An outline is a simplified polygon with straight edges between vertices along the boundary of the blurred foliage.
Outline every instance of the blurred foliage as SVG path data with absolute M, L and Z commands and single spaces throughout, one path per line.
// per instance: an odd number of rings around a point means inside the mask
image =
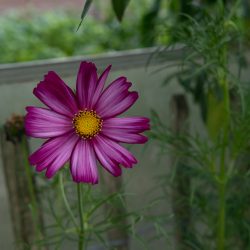
M 169 125 L 160 118 L 156 111 L 152 113 L 152 129 L 149 136 L 158 142 L 163 153 L 168 154 L 178 159 L 176 164 L 181 165 L 183 171 L 189 178 L 191 185 L 191 191 L 186 197 L 192 211 L 191 218 L 191 228 L 192 234 L 187 236 L 188 240 L 182 242 L 184 249 L 216 249 L 220 250 L 229 249 L 250 249 L 249 230 L 250 217 L 249 198 L 249 144 L 250 140 L 249 125 L 250 114 L 249 97 L 249 79 L 242 79 L 242 71 L 247 69 L 247 51 L 249 51 L 249 9 L 245 12 L 246 1 L 219 1 L 188 1 L 170 1 L 165 18 L 162 18 L 162 42 L 166 44 L 154 54 L 162 61 L 161 70 L 173 68 L 173 73 L 166 76 L 163 85 L 170 84 L 174 78 L 186 93 L 192 97 L 194 102 L 199 105 L 202 123 L 198 129 L 195 125 L 196 121 L 189 121 L 197 130 L 178 134 L 171 130 Z M 174 177 L 177 166 L 172 166 L 171 174 L 166 174 L 162 184 L 167 197 L 173 192 L 174 184 L 178 180 Z M 167 52 L 172 49 L 180 48 L 182 53 L 182 60 L 169 63 Z
M 154 1 L 151 7 L 145 13 L 142 17 L 140 29 L 141 41 L 142 46 L 145 47 L 153 46 L 155 43 L 156 38 L 157 40 L 157 32 L 158 16 L 160 11 L 162 0 L 154 0 Z
M 168 34 L 161 32 L 162 26 L 162 21 L 172 10 L 172 5 L 160 0 L 113 1 L 113 5 L 107 6 L 101 2 L 90 0 L 85 2 L 83 10 L 81 14 L 81 22 L 76 14 L 68 11 L 51 11 L 43 13 L 33 12 L 13 12 L 5 14 L 0 17 L 0 45 L 1 53 L 0 63 L 7 63 L 70 56 L 97 53 L 116 50 L 122 50 L 159 45 L 163 44 L 170 39 Z M 116 18 L 120 19 L 125 16 L 120 24 Z M 125 14 L 123 8 L 128 7 Z M 94 11 L 89 11 L 92 6 Z M 119 4 L 123 4 L 122 9 Z
M 159 52 L 161 55 L 172 46 L 177 44 L 182 45 L 183 52 L 183 60 L 175 64 L 175 71 L 170 75 L 165 77 L 164 85 L 170 83 L 175 77 L 185 90 L 193 96 L 193 100 L 200 106 L 201 114 L 203 121 L 207 122 L 210 120 L 208 107 L 217 106 L 218 118 L 224 113 L 223 106 L 219 113 L 220 100 L 224 98 L 224 88 L 222 85 L 222 78 L 226 75 L 227 80 L 230 89 L 236 89 L 240 92 L 241 82 L 240 76 L 242 69 L 247 68 L 247 63 L 244 51 L 249 46 L 248 35 L 248 30 L 246 26 L 246 20 L 242 15 L 240 11 L 243 7 L 238 2 L 231 5 L 226 6 L 224 10 L 216 5 L 210 5 L 192 6 L 192 10 L 196 13 L 193 17 L 183 12 L 176 16 L 176 20 L 171 22 L 166 21 L 163 25 L 163 29 L 167 35 L 168 39 L 165 43 L 166 45 Z M 228 66 L 229 60 L 235 60 L 237 63 L 238 71 L 232 72 Z M 178 16 L 182 16 L 184 18 L 179 20 Z M 163 62 L 167 59 L 162 56 Z M 219 120 L 215 118 L 211 120 Z
M 249 236 L 250 222 L 249 192 L 250 176 L 249 154 L 250 144 L 250 130 L 249 126 L 250 120 L 250 88 L 245 89 L 246 108 L 244 113 L 236 111 L 232 113 L 233 118 L 232 123 L 230 140 L 228 144 L 224 146 L 222 137 L 217 137 L 217 142 L 212 144 L 208 137 L 201 136 L 197 131 L 193 134 L 186 132 L 176 134 L 161 118 L 155 111 L 152 111 L 152 130 L 148 133 L 152 139 L 158 142 L 163 154 L 173 155 L 179 160 L 182 165 L 182 170 L 191 179 L 191 190 L 190 195 L 186 197 L 192 209 L 192 213 L 191 217 L 192 223 L 192 235 L 189 236 L 189 241 L 184 243 L 191 249 L 217 249 L 214 244 L 214 240 L 216 237 L 216 227 L 218 218 L 216 212 L 218 209 L 218 196 L 217 191 L 219 178 L 217 165 L 219 164 L 218 159 L 222 151 L 226 148 L 227 152 L 226 160 L 227 164 L 226 174 L 227 178 L 226 195 L 226 219 L 225 223 L 226 227 L 226 249 L 233 249 L 241 250 L 250 248 L 250 240 Z M 161 176 L 161 184 L 166 194 L 166 197 L 171 197 L 173 184 L 176 180 L 176 166 L 172 164 L 170 173 L 165 176 Z M 181 150 L 175 145 L 182 145 Z
M 90 16 L 84 20 L 82 27 L 76 32 L 78 20 L 71 12 L 48 12 L 41 15 L 33 14 L 27 15 L 20 13 L 6 15 L 0 18 L 0 48 L 1 52 L 0 63 L 7 63 L 59 57 L 98 53 L 106 51 L 130 49 L 140 47 L 139 33 L 134 31 L 139 27 L 139 20 L 135 17 L 125 21 L 120 25 L 113 17 L 109 17 L 102 21 L 97 20 Z

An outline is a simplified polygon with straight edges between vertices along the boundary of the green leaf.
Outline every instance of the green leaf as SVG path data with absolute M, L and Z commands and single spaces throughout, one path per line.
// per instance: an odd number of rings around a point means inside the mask
M 83 8 L 81 15 L 81 20 L 78 26 L 77 31 L 78 31 L 83 21 L 83 20 L 85 17 L 93 1 L 94 0 L 86 0 L 86 1 Z
M 143 45 L 143 46 L 147 47 L 155 45 L 154 44 L 156 36 L 157 38 L 156 31 L 156 27 L 158 15 L 159 13 L 162 0 L 154 0 L 152 7 L 143 15 L 141 23 L 141 31 L 140 29 L 141 37 L 141 41 Z
M 113 9 L 116 15 L 117 19 L 121 22 L 126 8 L 130 0 L 112 0 L 112 3 Z

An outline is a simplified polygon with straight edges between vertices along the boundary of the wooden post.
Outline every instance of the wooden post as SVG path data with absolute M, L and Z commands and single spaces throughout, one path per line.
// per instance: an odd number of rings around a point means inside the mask
M 128 234 L 125 228 L 127 224 L 127 220 L 125 216 L 126 214 L 126 210 L 123 205 L 121 200 L 116 206 L 109 204 L 105 205 L 106 209 L 108 212 L 112 211 L 112 218 L 121 218 L 121 220 L 118 227 L 115 227 L 107 232 L 107 236 L 110 243 L 110 249 L 128 250 L 129 248 L 129 239 Z M 113 177 L 112 175 L 104 173 L 106 174 L 104 175 L 103 176 L 104 180 L 104 184 L 106 188 L 108 194 L 116 193 L 121 191 L 122 187 L 122 178 L 121 176 L 117 178 Z
M 178 158 L 174 155 L 172 155 L 171 160 L 172 165 L 177 167 L 176 168 L 175 178 L 173 182 L 172 199 L 172 204 L 173 210 L 175 217 L 175 249 L 182 250 L 190 249 L 185 243 L 189 236 L 191 231 L 190 227 L 190 223 L 191 209 L 189 205 L 190 185 L 190 179 L 187 173 L 186 159 L 182 158 Z M 176 135 L 183 133 L 188 131 L 188 127 L 187 120 L 189 115 L 189 111 L 187 102 L 185 97 L 183 94 L 173 95 L 170 105 L 173 116 L 172 123 L 172 129 Z M 181 143 L 175 146 L 177 151 L 181 151 L 182 146 Z
M 39 240 L 37 236 L 41 233 L 37 228 L 41 229 L 42 221 L 41 213 L 37 214 L 38 204 L 38 197 L 36 194 L 36 185 L 34 177 L 31 173 L 29 176 L 27 172 L 32 170 L 28 163 L 29 146 L 24 131 L 24 124 L 22 116 L 14 115 L 11 120 L 7 121 L 0 133 L 0 142 L 2 153 L 3 167 L 9 200 L 9 204 L 12 222 L 12 226 L 15 239 L 16 249 L 42 249 L 34 245 L 35 240 Z

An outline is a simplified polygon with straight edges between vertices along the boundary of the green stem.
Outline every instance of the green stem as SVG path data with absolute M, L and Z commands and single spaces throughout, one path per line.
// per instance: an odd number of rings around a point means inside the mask
M 228 117 L 223 133 L 223 142 L 220 160 L 220 169 L 218 177 L 218 195 L 219 201 L 218 218 L 217 239 L 217 250 L 224 250 L 225 248 L 225 230 L 226 210 L 226 187 L 227 183 L 226 168 L 226 163 L 225 165 L 226 159 L 226 150 L 228 138 L 229 130 L 228 132 L 229 122 L 229 94 L 227 89 L 227 85 L 225 83 L 225 111 L 228 112 Z
M 230 118 L 230 105 L 229 88 L 229 84 L 227 80 L 227 76 L 225 70 L 223 69 L 227 67 L 227 46 L 224 46 L 220 54 L 221 64 L 222 68 L 218 70 L 218 79 L 219 83 L 223 90 L 224 94 L 224 111 L 226 115 L 224 122 L 225 125 L 223 129 L 223 141 L 221 154 L 220 161 L 220 167 L 218 187 L 218 194 L 219 202 L 218 217 L 217 240 L 217 250 L 225 250 L 225 232 L 226 210 L 226 187 L 227 183 L 226 168 L 226 149 L 228 145 L 229 132 Z M 224 11 L 223 5 L 222 10 Z
M 219 183 L 219 207 L 218 222 L 217 241 L 217 250 L 224 250 L 225 248 L 225 221 L 226 217 L 225 208 L 226 203 L 225 194 L 226 185 L 225 178 L 225 174 L 224 174 L 221 179 Z
M 83 250 L 84 248 L 84 219 L 83 202 L 83 189 L 82 191 L 83 186 L 79 183 L 80 184 L 77 184 L 78 203 L 79 214 L 80 218 L 80 226 L 79 237 L 78 246 L 78 250 Z
M 72 221 L 76 228 L 78 228 L 78 225 L 71 209 L 65 193 L 63 181 L 63 174 L 62 172 L 59 176 L 59 181 L 61 193 L 64 204 L 69 215 Z

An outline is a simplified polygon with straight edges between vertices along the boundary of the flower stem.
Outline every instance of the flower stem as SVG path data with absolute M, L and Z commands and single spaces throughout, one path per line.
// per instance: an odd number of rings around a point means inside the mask
M 219 186 L 219 204 L 218 219 L 217 244 L 217 250 L 224 250 L 225 248 L 225 221 L 226 217 L 225 208 L 225 192 L 226 184 L 222 177 L 221 183 L 220 181 Z
M 75 218 L 73 213 L 71 209 L 65 193 L 63 179 L 63 174 L 62 172 L 59 176 L 59 182 L 62 198 L 67 211 L 72 221 L 76 228 L 78 228 L 78 225 Z
M 222 140 L 223 144 L 220 159 L 220 167 L 218 189 L 219 206 L 218 213 L 218 218 L 217 239 L 217 250 L 225 250 L 225 232 L 226 210 L 226 188 L 227 184 L 226 165 L 226 150 L 228 143 L 229 137 L 230 115 L 230 104 L 229 87 L 229 83 L 227 79 L 227 74 L 224 68 L 227 68 L 228 56 L 227 46 L 225 45 L 222 49 L 220 53 L 221 64 L 222 68 L 218 70 L 218 81 L 223 90 L 224 96 L 224 111 L 226 115 L 224 118 L 223 139 Z M 224 11 L 224 6 L 222 6 L 222 10 Z
M 226 166 L 226 159 L 225 161 L 226 155 L 226 151 L 228 136 L 228 126 L 227 126 L 224 131 L 223 140 L 223 147 L 221 152 L 220 163 L 220 170 L 218 178 L 219 182 L 218 183 L 218 195 L 219 201 L 218 218 L 217 239 L 217 250 L 224 250 L 225 248 L 225 230 L 226 210 L 226 187 L 227 183 Z
M 80 226 L 79 237 L 78 246 L 78 250 L 83 250 L 84 248 L 84 219 L 83 202 L 83 187 L 81 183 L 77 184 L 78 203 L 79 214 L 80 220 Z
M 226 187 L 227 183 L 226 166 L 226 161 L 225 159 L 226 155 L 226 151 L 228 136 L 228 123 L 224 130 L 223 141 L 223 147 L 221 152 L 220 163 L 220 170 L 218 176 L 218 198 L 219 200 L 218 217 L 217 240 L 217 250 L 224 250 L 225 248 L 225 230 L 226 210 Z

